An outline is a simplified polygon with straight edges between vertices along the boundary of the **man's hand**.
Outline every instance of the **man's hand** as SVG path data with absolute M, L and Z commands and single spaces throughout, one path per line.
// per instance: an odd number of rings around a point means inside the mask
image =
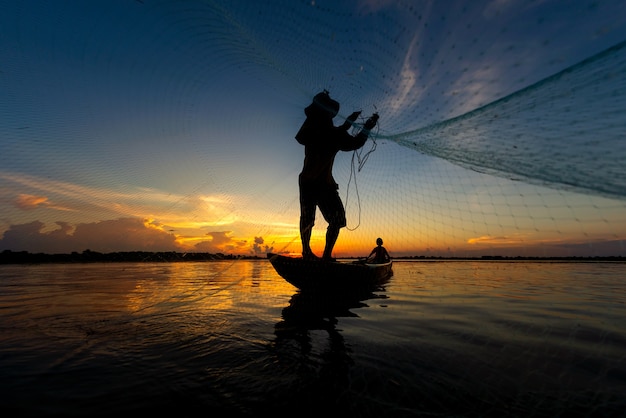
M 355 111 L 347 117 L 345 122 L 343 123 L 342 128 L 346 130 L 348 130 L 361 113 L 361 111 Z
M 350 114 L 346 120 L 352 122 L 356 121 L 357 117 L 358 118 L 361 113 L 361 111 L 356 111 L 351 114 Z
M 365 122 L 364 127 L 365 129 L 370 130 L 375 126 L 379 117 L 380 116 L 376 113 L 375 113 Z

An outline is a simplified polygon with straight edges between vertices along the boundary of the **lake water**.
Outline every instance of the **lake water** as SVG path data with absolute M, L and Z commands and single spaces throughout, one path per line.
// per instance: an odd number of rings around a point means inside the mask
M 264 413 L 280 416 L 317 416 L 330 413 L 351 416 L 626 416 L 626 263 L 578 263 L 457 261 L 395 261 L 393 277 L 385 286 L 357 299 L 326 294 L 303 295 L 276 274 L 268 260 L 214 262 L 0 265 L 0 412 L 4 416 L 107 416 L 125 413 L 158 413 L 179 416 L 254 416 Z

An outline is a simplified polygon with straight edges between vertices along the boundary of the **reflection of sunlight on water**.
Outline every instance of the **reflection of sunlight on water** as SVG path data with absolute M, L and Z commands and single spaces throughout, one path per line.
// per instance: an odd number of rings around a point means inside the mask
M 240 313 L 244 311 L 263 316 L 263 312 L 270 308 L 278 308 L 284 303 L 280 296 L 286 297 L 294 293 L 294 287 L 281 280 L 277 280 L 271 265 L 264 260 L 250 262 L 232 261 L 221 261 L 157 264 L 144 266 L 136 275 L 135 286 L 126 296 L 129 312 L 147 314 L 165 310 L 169 312 L 179 310 L 209 313 L 225 313 L 234 310 Z
M 207 338 L 228 328 L 232 334 L 265 322 L 274 323 L 280 319 L 280 311 L 296 289 L 276 275 L 269 262 L 265 260 L 252 261 L 218 261 L 170 263 L 117 263 L 20 265 L 4 266 L 1 272 L 3 289 L 2 302 L 4 320 L 20 325 L 4 329 L 0 341 L 9 341 L 31 335 L 32 339 L 27 344 L 40 344 L 39 335 L 61 337 L 69 344 L 87 337 L 93 340 L 97 335 L 106 336 L 109 342 L 140 332 L 147 332 L 144 344 L 168 337 L 180 340 L 189 337 L 203 335 Z
M 165 308 L 172 309 L 178 305 L 183 306 L 187 309 L 192 305 L 196 308 L 220 311 L 232 307 L 233 301 L 233 296 L 230 288 L 245 277 L 238 274 L 235 263 L 217 262 L 203 262 L 201 263 L 170 263 L 162 265 L 158 264 L 146 269 L 138 279 L 134 290 L 127 295 L 129 308 L 131 312 L 158 310 Z

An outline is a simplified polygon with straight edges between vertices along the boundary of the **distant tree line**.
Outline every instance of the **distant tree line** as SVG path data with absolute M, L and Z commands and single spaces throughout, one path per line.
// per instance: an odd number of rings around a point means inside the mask
M 185 252 L 157 252 L 137 251 L 102 253 L 87 249 L 80 253 L 74 252 L 67 254 L 32 253 L 25 251 L 17 251 L 5 250 L 0 253 L 0 264 L 25 264 L 48 263 L 78 263 L 101 262 L 174 262 L 234 260 L 246 260 L 265 259 L 265 256 L 253 255 L 236 255 L 219 253 Z M 626 257 L 621 256 L 567 257 L 517 257 L 499 256 L 465 257 L 421 256 L 406 256 L 402 257 L 394 257 L 393 260 L 414 260 L 435 261 L 439 260 L 458 261 L 472 260 L 517 261 L 531 260 L 581 262 L 601 262 L 605 261 L 618 262 L 626 262 Z
M 461 261 L 479 260 L 490 261 L 531 261 L 535 260 L 540 261 L 569 261 L 594 262 L 607 261 L 626 262 L 626 257 L 622 256 L 590 256 L 586 257 L 580 256 L 553 256 L 549 257 L 519 256 L 491 256 L 469 257 L 435 256 L 406 256 L 404 257 L 392 257 L 396 260 L 443 260 L 452 261 L 456 260 Z
M 239 259 L 260 259 L 266 257 L 252 256 L 230 255 L 219 253 L 171 252 L 153 252 L 139 251 L 121 252 L 101 253 L 87 249 L 80 253 L 74 252 L 67 254 L 58 254 L 32 253 L 25 251 L 16 252 L 9 250 L 4 250 L 0 255 L 0 264 L 19 264 L 42 263 L 77 263 L 100 262 L 171 262 L 200 261 L 234 260 Z

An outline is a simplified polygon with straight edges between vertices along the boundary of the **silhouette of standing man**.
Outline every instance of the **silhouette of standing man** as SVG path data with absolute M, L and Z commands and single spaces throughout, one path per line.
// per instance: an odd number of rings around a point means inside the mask
M 338 193 L 338 186 L 333 177 L 332 172 L 334 160 L 338 151 L 351 151 L 361 148 L 368 139 L 369 132 L 376 124 L 379 115 L 375 114 L 367 120 L 362 129 L 355 137 L 347 131 L 360 114 L 360 111 L 354 112 L 348 117 L 344 124 L 338 127 L 334 126 L 333 119 L 337 114 L 340 106 L 338 102 L 330 98 L 328 92 L 324 91 L 315 96 L 312 104 L 305 108 L 305 114 L 307 118 L 296 135 L 297 142 L 305 146 L 305 155 L 303 168 L 299 176 L 300 204 L 301 209 L 300 222 L 300 232 L 302 244 L 302 256 L 306 259 L 317 259 L 310 246 L 310 239 L 315 221 L 316 207 L 319 207 L 321 213 L 328 224 L 325 246 L 322 259 L 328 261 L 333 261 L 332 252 L 341 228 L 346 227 L 346 220 L 345 209 Z

